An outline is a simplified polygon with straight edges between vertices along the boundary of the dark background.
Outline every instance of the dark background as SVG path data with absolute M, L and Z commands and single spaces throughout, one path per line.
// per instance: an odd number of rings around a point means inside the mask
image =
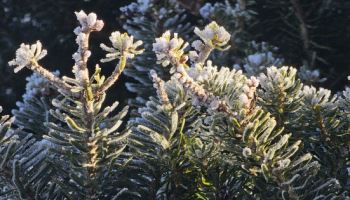
M 0 0 L 0 79 L 0 105 L 2 105 L 6 114 L 15 107 L 15 102 L 21 99 L 21 95 L 25 92 L 25 78 L 32 73 L 28 70 L 21 70 L 18 74 L 14 74 L 12 69 L 8 67 L 7 62 L 15 57 L 15 51 L 21 43 L 32 43 L 39 39 L 42 42 L 44 47 L 48 50 L 48 54 L 44 59 L 40 61 L 43 66 L 51 71 L 59 70 L 61 74 L 72 76 L 71 69 L 74 63 L 72 55 L 76 50 L 75 36 L 73 32 L 74 28 L 78 25 L 74 11 L 95 12 L 99 18 L 104 20 L 105 25 L 101 32 L 95 33 L 91 35 L 91 50 L 93 54 L 89 62 L 89 66 L 93 69 L 98 60 L 104 56 L 98 45 L 102 42 L 108 43 L 109 34 L 113 31 L 122 29 L 119 20 L 120 13 L 119 8 L 128 4 L 133 1 L 125 0 L 99 0 L 95 1 L 77 0 Z M 123 101 L 126 91 L 123 83 L 124 76 L 118 83 L 118 90 L 113 89 L 114 96 Z M 108 73 L 114 68 L 111 64 L 103 64 L 103 73 Z
M 121 29 L 123 22 L 119 8 L 133 2 L 128 0 L 45 0 L 0 0 L 0 104 L 8 114 L 15 106 L 15 102 L 20 100 L 25 88 L 25 78 L 32 73 L 28 70 L 23 70 L 16 74 L 8 67 L 7 62 L 14 58 L 15 51 L 22 42 L 32 43 L 39 39 L 48 51 L 48 55 L 40 62 L 49 70 L 58 70 L 65 75 L 72 76 L 71 68 L 74 63 L 71 56 L 77 48 L 73 29 L 78 25 L 73 11 L 83 10 L 87 12 L 94 12 L 105 22 L 105 26 L 101 32 L 91 34 L 91 50 L 93 54 L 88 64 L 92 69 L 104 53 L 98 48 L 101 42 L 108 43 L 109 34 L 113 31 Z M 328 81 L 319 85 L 337 91 L 343 89 L 346 84 L 346 77 L 350 70 L 350 35 L 350 29 L 349 10 L 345 9 L 335 17 L 332 16 L 321 20 L 323 24 L 318 27 L 317 32 L 333 33 L 318 38 L 321 42 L 332 46 L 331 54 L 328 50 L 320 50 L 320 54 L 328 57 L 330 61 L 328 64 L 322 64 L 318 65 L 323 75 L 328 77 Z M 267 41 L 276 46 L 280 47 L 282 53 L 289 55 L 293 49 L 287 45 L 279 46 L 281 40 L 272 33 L 281 33 L 280 38 L 289 33 L 282 33 L 279 27 L 281 9 L 269 10 L 265 5 L 270 0 L 257 0 L 255 7 L 260 11 L 258 15 L 261 19 L 261 23 L 255 26 L 256 38 L 262 41 Z M 127 78 L 123 75 L 116 85 L 111 89 L 109 101 L 118 100 L 125 104 L 128 97 L 133 96 L 126 91 L 124 84 Z M 191 4 L 202 5 L 206 2 L 217 2 L 215 1 L 180 1 L 192 13 L 196 13 Z M 299 53 L 295 52 L 294 56 L 287 57 L 287 64 L 300 67 Z M 113 69 L 113 65 L 108 63 L 101 65 L 104 74 L 110 73 Z M 350 6 L 346 0 L 338 0 L 336 5 L 340 7 Z M 271 25 L 272 20 L 275 24 Z

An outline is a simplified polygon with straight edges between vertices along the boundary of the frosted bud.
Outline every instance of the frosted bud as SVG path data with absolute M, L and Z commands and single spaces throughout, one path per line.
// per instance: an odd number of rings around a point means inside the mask
M 97 15 L 95 13 L 91 13 L 87 16 L 86 21 L 87 19 L 87 24 L 88 26 L 92 26 L 96 23 L 97 19 Z
M 100 46 L 103 50 L 107 51 L 106 58 L 102 59 L 101 58 L 101 62 L 108 62 L 114 60 L 118 58 L 123 54 L 124 55 L 128 58 L 134 58 L 135 55 L 141 54 L 144 50 L 145 49 L 138 49 L 140 45 L 142 45 L 143 42 L 139 40 L 139 41 L 134 42 L 134 40 L 133 36 L 130 36 L 126 33 L 121 34 L 119 31 L 115 31 L 117 32 L 113 32 L 109 38 L 112 44 L 112 47 L 109 47 L 102 43 Z
M 252 151 L 249 147 L 245 147 L 242 152 L 242 153 L 244 157 L 248 157 L 252 155 Z
M 153 43 L 153 51 L 155 52 L 157 59 L 157 63 L 162 65 L 164 67 L 168 66 L 173 60 L 176 60 L 182 63 L 187 61 L 185 60 L 187 60 L 185 56 L 183 56 L 184 52 L 184 50 L 188 45 L 188 43 L 183 40 L 184 39 L 179 38 L 177 33 L 174 33 L 174 35 L 172 39 L 170 31 L 165 31 L 167 32 L 163 33 L 161 37 L 157 38 L 156 39 L 155 43 Z
M 35 44 L 31 45 L 21 44 L 19 49 L 17 49 L 15 59 L 11 60 L 8 64 L 11 66 L 15 66 L 14 71 L 16 73 L 25 67 L 30 65 L 32 61 L 33 62 L 36 62 L 43 58 L 47 54 L 47 50 L 43 49 L 42 50 L 42 45 L 40 41 L 37 41 Z
M 166 31 L 160 38 L 156 38 L 156 42 L 154 43 L 153 44 L 153 51 L 158 52 L 163 52 L 169 50 L 170 35 L 170 31 Z
M 258 53 L 250 55 L 247 58 L 248 62 L 253 64 L 256 65 L 260 65 L 263 61 L 265 54 L 263 53 Z
M 230 38 L 230 34 L 226 31 L 224 27 L 220 26 L 214 21 L 209 24 L 202 30 L 196 27 L 194 31 L 196 35 L 198 35 L 202 40 L 205 44 L 209 45 L 214 48 L 221 48 L 226 45 L 229 42 Z
M 84 52 L 84 56 L 85 58 L 89 58 L 91 55 L 91 51 L 88 50 Z
M 79 12 L 75 12 L 77 19 L 79 22 L 81 26 L 81 28 L 76 28 L 74 31 L 74 33 L 78 35 L 79 33 L 88 29 L 88 30 L 95 31 L 99 31 L 103 28 L 104 24 L 102 20 L 97 20 L 97 15 L 94 13 L 89 13 L 88 15 L 83 11 L 82 10 Z

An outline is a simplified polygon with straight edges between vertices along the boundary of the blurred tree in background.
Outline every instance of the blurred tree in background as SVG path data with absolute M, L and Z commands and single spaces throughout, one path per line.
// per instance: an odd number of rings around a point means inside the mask
M 279 48 L 280 52 L 285 60 L 285 65 L 291 65 L 298 68 L 305 65 L 310 69 L 320 69 L 322 77 L 327 77 L 327 81 L 319 84 L 324 87 L 337 90 L 343 88 L 346 79 L 346 75 L 350 73 L 350 2 L 346 0 L 317 0 L 313 1 L 303 0 L 239 0 L 242 4 L 246 4 L 248 8 L 254 12 L 254 19 L 247 29 L 252 39 L 259 41 L 265 41 Z M 15 106 L 15 102 L 20 99 L 25 83 L 25 79 L 30 73 L 25 72 L 15 77 L 13 73 L 9 71 L 7 64 L 17 47 L 22 41 L 33 42 L 40 38 L 49 51 L 62 52 L 59 57 L 49 56 L 45 61 L 45 65 L 53 68 L 59 68 L 64 74 L 70 71 L 73 61 L 70 56 L 75 49 L 74 35 L 71 29 L 76 23 L 73 19 L 74 11 L 82 10 L 95 12 L 107 22 L 107 27 L 100 33 L 94 36 L 94 41 L 91 46 L 93 52 L 101 52 L 95 50 L 100 42 L 105 42 L 108 33 L 114 30 L 121 30 L 125 22 L 122 18 L 122 13 L 119 8 L 134 2 L 127 0 L 71 0 L 0 0 L 0 102 L 7 113 Z M 195 1 L 177 0 L 180 6 L 184 8 L 195 24 L 202 19 L 199 9 L 207 3 L 228 3 L 234 5 L 236 0 L 226 0 Z M 134 97 L 125 89 L 124 84 L 119 84 L 118 92 L 111 93 L 121 102 L 126 102 L 127 97 Z M 92 55 L 92 62 L 96 61 L 102 55 Z M 123 76 L 121 83 L 133 78 Z M 104 72 L 109 73 L 112 69 L 106 68 Z

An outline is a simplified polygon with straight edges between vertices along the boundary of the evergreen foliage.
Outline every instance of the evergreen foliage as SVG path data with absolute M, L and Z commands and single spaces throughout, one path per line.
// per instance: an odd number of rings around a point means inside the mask
M 123 27 L 129 34 L 134 35 L 136 39 L 140 39 L 144 42 L 145 52 L 133 60 L 131 65 L 124 70 L 124 74 L 129 77 L 136 80 L 136 82 L 127 82 L 126 85 L 127 89 L 131 92 L 136 93 L 136 97 L 129 100 L 130 107 L 139 107 L 145 104 L 149 96 L 151 96 L 155 94 L 149 74 L 150 69 L 156 70 L 161 78 L 167 80 L 169 79 L 169 74 L 158 65 L 155 65 L 156 59 L 152 50 L 152 46 L 153 40 L 167 30 L 172 30 L 175 32 L 181 33 L 182 36 L 186 36 L 190 32 L 192 27 L 188 21 L 188 17 L 184 10 L 178 5 L 176 1 L 168 1 L 156 0 L 146 1 L 141 0 L 121 8 L 122 11 L 126 20 Z M 134 114 L 137 115 L 136 111 Z
M 105 23 L 97 18 L 96 13 L 75 12 L 79 25 L 74 30 L 78 49 L 72 56 L 75 62 L 72 70 L 74 77 L 60 76 L 45 69 L 39 62 L 47 53 L 39 40 L 32 45 L 21 44 L 14 59 L 8 63 L 16 73 L 27 68 L 35 73 L 27 79 L 26 93 L 11 117 L 6 115 L 0 118 L 0 197 L 6 199 L 190 199 L 244 199 L 337 200 L 350 199 L 349 176 L 349 142 L 350 89 L 346 88 L 342 93 L 334 94 L 329 90 L 313 86 L 301 79 L 313 75 L 316 82 L 321 80 L 310 70 L 299 74 L 296 68 L 283 66 L 283 59 L 273 54 L 274 48 L 265 43 L 254 43 L 244 29 L 227 30 L 214 21 L 205 26 L 193 27 L 194 36 L 189 33 L 191 25 L 180 25 L 186 21 L 185 10 L 173 1 L 162 1 L 161 5 L 151 1 L 140 1 L 122 9 L 128 19 L 125 26 L 134 36 L 116 31 L 109 37 L 111 44 L 99 45 L 106 53 L 101 63 L 119 61 L 109 76 L 102 75 L 102 69 L 96 64 L 94 73 L 90 73 L 88 60 L 92 54 L 89 48 L 89 36 L 102 29 Z M 108 89 L 114 85 L 123 72 L 140 83 L 127 83 L 127 88 L 139 96 L 128 103 L 135 108 L 131 117 L 127 118 L 128 106 L 117 110 L 118 102 L 105 106 Z M 208 19 L 225 9 L 227 14 L 236 28 L 252 19 L 246 16 L 255 12 L 245 11 L 242 0 L 233 7 L 228 1 L 224 4 L 207 5 L 204 10 L 210 8 Z M 172 15 L 169 19 L 164 15 Z M 182 31 L 180 35 L 174 31 Z

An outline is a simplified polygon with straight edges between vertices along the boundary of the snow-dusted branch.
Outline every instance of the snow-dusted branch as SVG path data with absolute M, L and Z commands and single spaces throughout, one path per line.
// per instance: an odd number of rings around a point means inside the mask
M 158 97 L 165 108 L 169 110 L 173 108 L 173 106 L 171 104 L 168 96 L 165 89 L 165 85 L 164 81 L 160 78 L 158 76 L 155 70 L 151 70 L 150 73 L 151 76 L 153 81 L 153 87 L 156 89 Z
M 14 72 L 16 73 L 26 67 L 31 70 L 43 76 L 44 77 L 55 87 L 66 94 L 71 94 L 71 86 L 70 86 L 61 79 L 55 75 L 51 72 L 47 70 L 38 63 L 39 60 L 46 56 L 47 52 L 47 50 L 46 49 L 42 49 L 42 45 L 40 41 L 38 41 L 34 44 L 30 45 L 22 43 L 19 49 L 17 49 L 16 53 L 16 57 L 8 63 L 10 66 L 14 66 Z
M 86 89 L 90 83 L 89 82 L 89 74 L 87 66 L 87 62 L 89 57 L 90 57 L 91 53 L 88 49 L 89 47 L 89 37 L 91 32 L 95 31 L 99 31 L 103 28 L 104 24 L 102 20 L 97 20 L 97 15 L 94 13 L 89 13 L 88 15 L 83 11 L 75 12 L 77 19 L 81 24 L 73 31 L 77 36 L 76 41 L 78 45 L 78 51 L 73 54 L 73 58 L 75 61 L 75 65 L 73 68 L 73 72 L 76 78 L 80 83 L 82 88 Z
M 203 65 L 208 58 L 213 49 L 218 49 L 222 51 L 227 50 L 230 46 L 226 44 L 229 42 L 230 38 L 230 34 L 226 31 L 224 27 L 220 26 L 215 22 L 213 22 L 208 25 L 202 30 L 196 27 L 193 32 L 198 36 L 199 36 L 201 40 L 196 40 L 192 43 L 192 47 L 197 51 L 190 51 L 189 53 L 191 61 L 192 60 L 196 63 L 202 65 Z
M 118 30 L 117 32 L 113 32 L 109 38 L 112 44 L 112 47 L 109 47 L 104 44 L 99 45 L 103 50 L 107 51 L 106 58 L 102 59 L 101 58 L 101 62 L 109 62 L 119 58 L 119 64 L 112 73 L 101 86 L 100 86 L 95 95 L 98 96 L 102 94 L 108 90 L 118 79 L 120 75 L 126 66 L 126 62 L 128 58 L 132 59 L 136 55 L 140 54 L 145 50 L 141 49 L 138 49 L 141 44 L 142 46 L 142 41 L 138 41 L 134 42 L 134 38 L 126 33 L 121 34 Z
M 198 100 L 203 103 L 207 105 L 210 110 L 216 110 L 224 112 L 230 115 L 236 115 L 230 111 L 230 109 L 225 101 L 216 96 L 212 93 L 207 91 L 192 78 L 188 74 L 186 70 L 186 63 L 188 56 L 184 54 L 184 50 L 188 45 L 188 43 L 185 43 L 183 39 L 179 38 L 175 32 L 173 39 L 169 31 L 166 31 L 160 38 L 156 38 L 156 42 L 153 45 L 153 50 L 156 54 L 158 62 L 165 67 L 171 64 L 172 66 L 170 72 L 183 86 L 187 90 L 191 91 Z M 210 45 L 214 48 L 223 47 L 227 42 L 227 36 L 217 35 L 217 33 L 208 31 L 202 32 L 197 32 L 206 44 Z M 214 35 L 210 35 L 211 32 Z

